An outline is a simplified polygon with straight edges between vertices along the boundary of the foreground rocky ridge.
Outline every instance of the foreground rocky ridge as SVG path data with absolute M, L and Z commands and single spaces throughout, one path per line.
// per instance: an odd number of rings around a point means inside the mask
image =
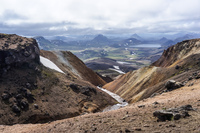
M 107 84 L 103 87 L 119 95 L 130 103 L 132 103 L 149 97 L 153 95 L 160 94 L 165 91 L 167 90 L 165 84 L 168 80 L 172 79 L 181 83 L 184 84 L 189 81 L 188 77 L 195 78 L 195 75 L 199 75 L 200 63 L 200 39 L 192 39 L 194 40 L 189 40 L 181 42 L 173 46 L 172 46 L 165 51 L 164 52 L 159 60 L 155 62 L 150 66 L 145 67 L 135 71 L 128 72 L 128 73 L 123 75 L 114 81 Z
M 152 133 L 175 132 L 175 133 L 179 132 L 183 133 L 187 132 L 198 133 L 200 132 L 200 121 L 199 123 L 200 115 L 200 99 L 199 97 L 200 93 L 199 89 L 200 83 L 200 79 L 193 79 L 187 82 L 185 86 L 176 90 L 161 94 L 156 96 L 152 98 L 145 99 L 118 110 L 100 113 L 88 114 L 72 118 L 61 120 L 55 121 L 50 123 L 40 124 L 19 124 L 11 126 L 0 125 L 0 131 L 6 133 L 14 132 L 17 133 L 44 133 L 48 132 L 53 133 L 57 132 L 66 133 L 70 133 L 74 132 L 85 133 L 85 132 L 90 133 L 96 132 L 97 133 L 102 133 L 109 132 L 114 133 L 119 132 L 123 133 L 132 132 L 143 132 L 147 133 L 152 132 Z M 188 112 L 189 116 L 187 117 L 176 120 L 171 119 L 163 122 L 158 122 L 157 118 L 153 116 L 153 112 L 160 110 L 167 110 L 171 108 L 175 108 L 179 109 L 182 106 L 186 105 L 190 104 L 194 110 Z M 192 86 L 189 85 L 193 83 L 197 83 Z
M 4 124 L 31 123 L 41 123 L 61 119 L 77 116 L 84 113 L 89 113 L 101 111 L 104 108 L 109 105 L 113 105 L 117 102 L 107 94 L 97 89 L 93 84 L 102 84 L 106 83 L 98 76 L 95 78 L 99 78 L 99 81 L 91 83 L 88 81 L 93 81 L 86 78 L 77 76 L 68 66 L 62 65 L 62 63 L 57 63 L 58 67 L 62 66 L 61 69 L 66 73 L 61 73 L 43 66 L 40 62 L 40 52 L 38 46 L 35 40 L 15 35 L 0 34 L 0 47 L 1 45 L 0 54 L 1 55 L 0 60 L 1 64 L 0 69 L 1 74 L 0 77 L 0 124 Z M 85 65 L 80 63 L 81 61 L 72 54 L 67 52 L 65 53 L 69 53 L 64 57 L 72 59 L 69 65 L 73 66 L 72 62 L 74 63 L 78 63 L 81 70 L 85 72 L 85 75 L 91 75 Z M 53 53 L 49 52 L 55 58 L 54 62 L 58 59 L 56 57 Z M 41 52 L 44 55 L 48 53 L 48 52 Z

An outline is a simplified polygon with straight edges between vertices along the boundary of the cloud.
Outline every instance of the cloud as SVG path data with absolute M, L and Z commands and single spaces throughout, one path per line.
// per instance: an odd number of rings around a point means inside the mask
M 28 34 L 77 34 L 86 32 L 93 32 L 118 33 L 119 31 L 128 32 L 152 32 L 197 31 L 200 29 L 200 16 L 199 14 L 200 10 L 199 6 L 200 2 L 199 0 L 175 0 L 171 1 L 167 0 L 114 0 L 67 0 L 48 0 L 50 1 L 42 0 L 36 0 L 32 1 L 22 0 L 2 0 L 1 3 L 0 14 L 1 32 L 10 31 L 17 33 L 21 33 L 26 34 L 25 31 L 29 30 Z

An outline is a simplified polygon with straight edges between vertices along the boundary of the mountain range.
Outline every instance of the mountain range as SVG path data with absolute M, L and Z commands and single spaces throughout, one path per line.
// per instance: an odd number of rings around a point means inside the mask
M 56 50 L 63 49 L 68 49 L 72 50 L 76 49 L 81 46 L 82 48 L 95 47 L 109 46 L 118 47 L 125 47 L 128 45 L 132 46 L 136 45 L 145 44 L 160 44 L 164 47 L 168 48 L 168 47 L 173 45 L 184 40 L 192 39 L 200 37 L 200 35 L 198 34 L 186 34 L 184 35 L 180 34 L 180 36 L 176 35 L 177 36 L 175 39 L 171 37 L 166 35 L 167 37 L 162 37 L 159 39 L 150 39 L 146 38 L 146 39 L 143 38 L 137 34 L 134 34 L 129 37 L 121 39 L 119 37 L 117 38 L 109 38 L 104 35 L 100 34 L 93 37 L 92 35 L 90 36 L 86 39 L 82 39 L 82 36 L 78 37 L 74 37 L 74 40 L 66 39 L 68 37 L 61 36 L 55 37 L 51 37 L 51 40 L 45 39 L 45 38 L 41 36 L 33 37 L 37 40 L 41 47 L 41 49 L 48 50 L 53 50 L 58 49 Z M 168 37 L 170 38 L 168 40 L 167 36 Z

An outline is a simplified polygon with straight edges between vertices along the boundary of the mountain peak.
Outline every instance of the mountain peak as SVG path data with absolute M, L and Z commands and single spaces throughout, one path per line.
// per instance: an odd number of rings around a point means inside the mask
M 109 39 L 105 36 L 101 34 L 100 34 L 96 36 L 92 41 L 103 43 L 104 42 L 109 42 Z
M 137 34 L 135 32 L 132 36 L 131 34 L 131 38 L 134 38 L 138 40 L 142 40 L 144 39 Z

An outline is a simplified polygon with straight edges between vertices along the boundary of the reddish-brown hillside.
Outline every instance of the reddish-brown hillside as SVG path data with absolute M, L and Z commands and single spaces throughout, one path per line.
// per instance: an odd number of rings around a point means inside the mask
M 81 114 L 87 113 L 91 113 L 100 111 L 108 105 L 112 105 L 117 102 L 107 94 L 96 88 L 93 84 L 102 84 L 105 82 L 100 80 L 96 82 L 90 83 L 91 80 L 84 79 L 84 77 L 79 76 L 68 66 L 63 63 L 59 59 L 54 53 L 50 52 L 40 52 L 45 56 L 50 56 L 57 66 L 66 73 L 62 73 L 44 66 L 41 62 L 40 53 L 38 46 L 35 40 L 15 35 L 0 34 L 0 124 L 4 124 L 31 123 L 40 123 L 77 116 Z M 70 53 L 65 57 L 72 58 L 72 61 L 69 61 L 69 65 L 73 66 L 72 62 L 75 63 L 80 62 L 80 60 Z M 81 70 L 79 71 L 84 71 L 86 75 L 91 75 L 92 71 L 85 67 L 84 68 L 84 64 L 79 63 Z
M 60 68 L 66 73 L 71 73 L 78 78 L 80 78 L 84 80 L 88 81 L 94 85 L 97 86 L 101 86 L 106 84 L 106 82 L 99 76 L 93 71 L 86 66 L 80 59 L 70 52 L 68 51 L 47 51 L 41 50 L 41 55 L 51 60 Z
M 107 84 L 103 87 L 121 96 L 125 99 L 131 103 L 134 102 L 150 97 L 152 94 L 156 93 L 160 93 L 166 89 L 165 84 L 168 80 L 173 79 L 182 83 L 187 82 L 188 78 L 194 74 L 198 73 L 198 71 L 200 68 L 200 39 L 192 39 L 194 40 L 190 40 L 184 41 L 173 46 L 172 46 L 165 51 L 164 52 L 160 59 L 154 63 L 150 66 L 142 68 L 138 70 L 127 73 L 123 75 L 114 81 Z

